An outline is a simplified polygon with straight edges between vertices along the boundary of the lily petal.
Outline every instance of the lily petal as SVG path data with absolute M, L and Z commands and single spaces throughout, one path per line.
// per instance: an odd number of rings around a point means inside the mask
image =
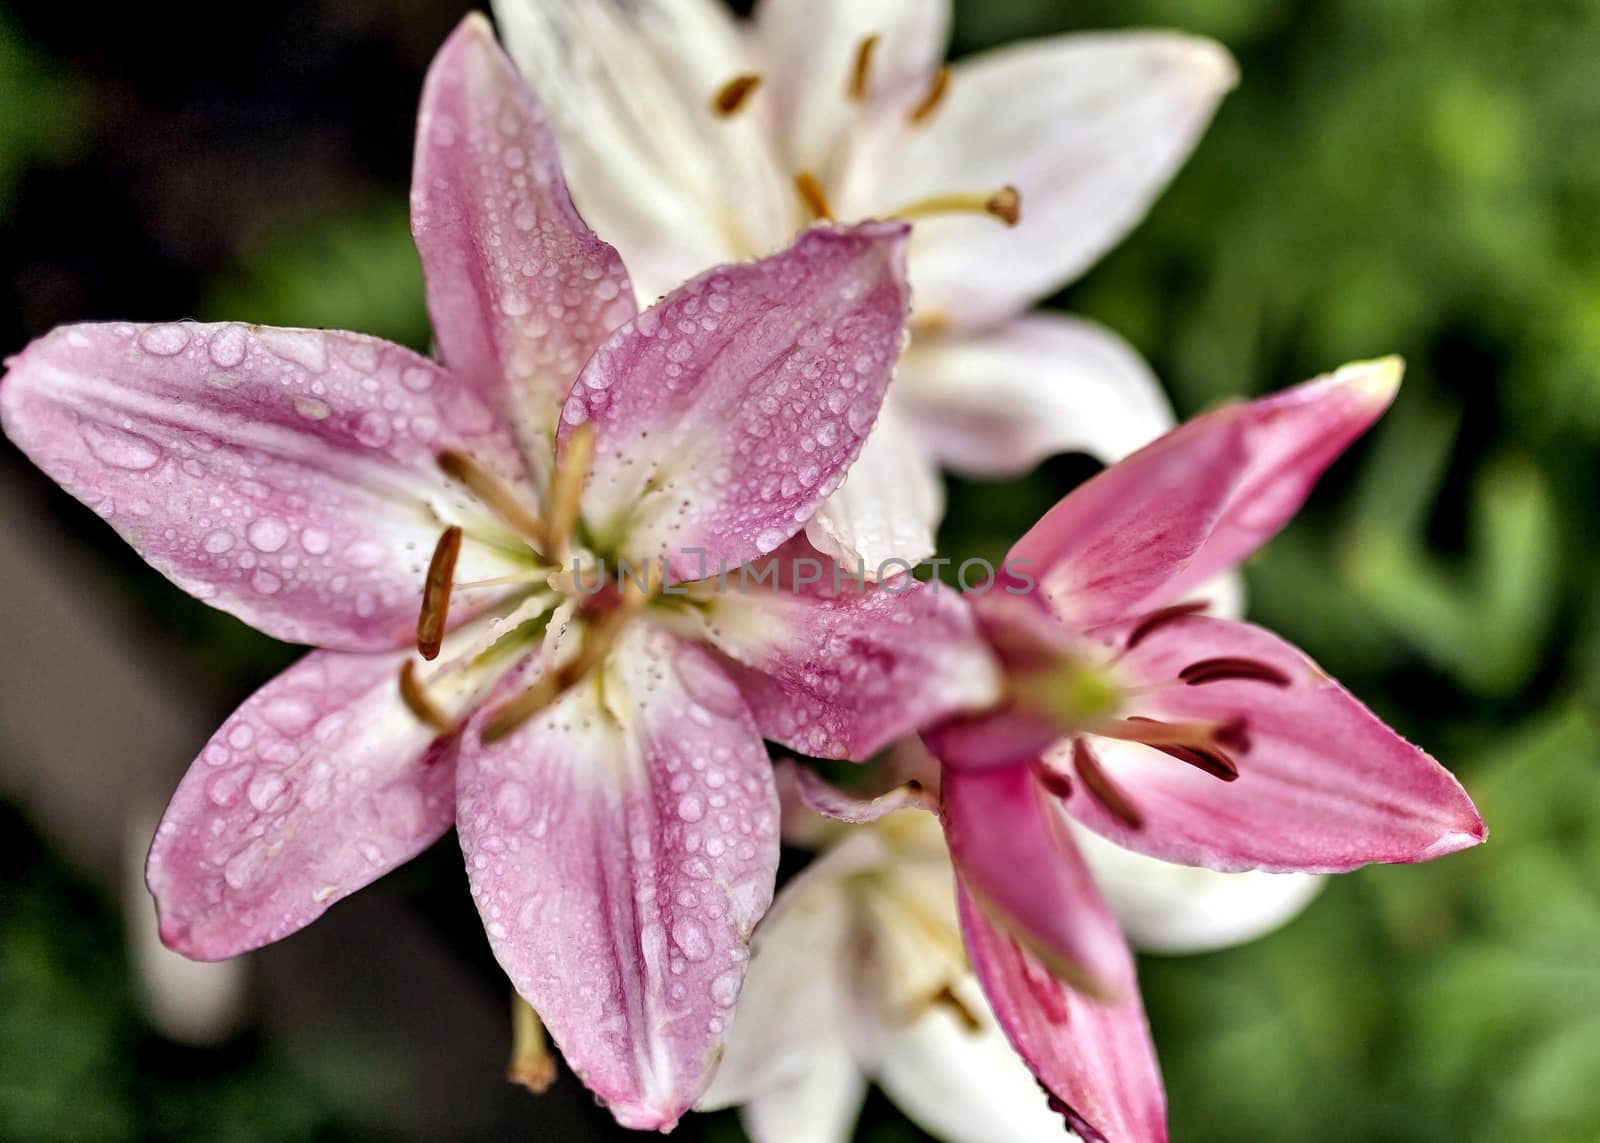
M 1114 621 L 1178 600 L 1234 566 L 1277 532 L 1301 505 L 1322 473 L 1387 408 L 1398 387 L 1402 365 L 1396 358 L 1352 365 L 1270 397 L 1223 408 L 1192 420 L 1085 483 L 1060 502 L 1011 549 L 1011 561 L 1026 560 L 1055 613 L 1082 627 Z
M 1167 1139 L 1165 1100 L 1158 1066 L 1138 992 L 1131 956 L 1123 945 L 1118 974 L 1124 998 L 1111 1005 L 1082 996 L 1052 976 L 1005 932 L 994 926 L 964 887 L 957 896 L 963 933 L 972 964 L 1002 1027 L 1027 1065 L 1059 1102 L 1069 1127 L 1087 1143 L 1164 1143 Z M 1103 906 L 1097 902 L 1075 914 L 1079 923 L 1114 926 Z
M 891 395 L 842 486 L 824 501 L 805 531 L 812 545 L 848 568 L 860 568 L 867 579 L 876 580 L 921 563 L 935 552 L 935 534 L 944 511 L 944 489 L 934 459 Z
M 946 1005 L 936 1005 L 908 1024 L 891 1024 L 882 1031 L 875 1059 L 874 1078 L 900 1109 L 933 1137 L 952 1143 L 1062 1143 L 1062 1117 L 1050 1108 L 1045 1094 L 999 1025 L 975 978 L 967 975 L 949 986 L 964 1011 L 978 1022 L 973 1028 Z
M 1120 845 L 1165 860 L 1223 870 L 1342 872 L 1371 862 L 1417 862 L 1481 843 L 1487 835 L 1482 821 L 1459 782 L 1430 756 L 1403 740 L 1298 650 L 1264 629 L 1229 621 L 1190 616 L 1154 631 L 1124 659 L 1130 677 L 1169 683 L 1139 701 L 1138 713 L 1163 720 L 1231 721 L 1242 716 L 1249 749 L 1234 753 L 1240 777 L 1225 783 L 1146 747 L 1096 739 L 1096 749 L 1107 772 L 1133 797 L 1144 820 L 1142 829 L 1131 830 L 1079 790 L 1067 802 L 1074 817 Z M 1181 669 L 1195 662 L 1219 658 L 1242 659 L 1267 666 L 1289 680 L 1286 687 L 1255 679 L 1214 681 L 1192 686 L 1175 682 Z
M 702 1111 L 749 1102 L 780 1089 L 793 1089 L 776 1099 L 769 1111 L 799 1103 L 811 1104 L 825 1122 L 852 1123 L 860 1095 L 850 1107 L 843 1097 L 862 1084 L 845 1084 L 843 1071 L 827 1064 L 841 1053 L 850 1063 L 849 1073 L 860 1076 L 851 1056 L 844 1018 L 852 1009 L 851 981 L 856 970 L 856 952 L 850 940 L 853 922 L 850 903 L 840 881 L 889 860 L 881 841 L 869 831 L 854 831 L 845 840 L 807 865 L 787 883 L 758 927 L 752 940 L 750 966 L 716 1077 L 696 1107 Z M 824 1074 L 817 1083 L 807 1082 L 820 1064 Z
M 786 251 L 754 263 L 720 267 L 681 287 L 612 336 L 584 368 L 564 411 L 563 442 L 579 423 L 593 423 L 597 431 L 594 468 L 582 498 L 583 518 L 598 541 L 636 559 L 664 559 L 676 579 L 702 578 L 705 560 L 736 566 L 768 553 L 793 536 L 844 476 L 877 416 L 900 347 L 908 299 L 904 274 L 905 225 L 894 222 L 810 229 Z
M 158 828 L 145 871 L 165 945 L 196 959 L 217 960 L 276 941 L 306 925 L 339 900 L 423 851 L 446 832 L 454 819 L 454 743 L 420 723 L 402 704 L 396 680 L 407 654 L 359 655 L 314 652 L 260 689 L 218 730 L 180 784 Z
M 1161 861 L 1124 848 L 1080 827 L 1074 827 L 1074 837 L 1112 911 L 1130 942 L 1143 951 L 1173 954 L 1208 951 L 1245 943 L 1278 929 L 1298 915 L 1318 894 L 1325 879 L 1307 873 L 1224 872 Z
M 584 216 L 622 252 L 644 305 L 711 266 L 769 253 L 787 243 L 798 223 L 799 203 L 777 163 L 762 109 L 769 93 L 758 87 L 741 113 L 722 117 L 713 112 L 714 97 L 729 80 L 762 72 L 725 7 L 716 0 L 637 0 L 624 6 L 609 0 L 494 0 L 493 7 L 511 56 L 549 108 L 573 196 Z
M 904 203 L 954 192 L 987 192 L 1009 185 L 1021 191 L 1021 221 L 1012 228 L 978 216 L 938 216 L 918 221 L 912 263 L 918 314 L 978 329 L 1018 313 L 1079 275 L 1135 226 L 1193 148 L 1223 95 L 1236 81 L 1236 68 L 1224 48 L 1212 40 L 1166 32 L 1121 32 L 1063 36 L 994 49 L 954 64 L 941 105 L 925 121 L 907 124 L 907 116 L 880 116 L 857 144 L 857 152 L 872 159 L 852 165 L 852 178 L 837 196 L 841 217 L 886 216 Z
M 814 1045 L 808 1069 L 791 1082 L 760 1092 L 744 1104 L 740 1118 L 745 1131 L 753 1143 L 849 1143 L 866 1093 L 867 1081 L 844 1039 L 831 1038 Z
M 761 0 L 754 12 L 754 38 L 772 69 L 766 99 L 791 172 L 809 171 L 824 181 L 841 173 L 832 168 L 865 105 L 925 88 L 944 56 L 948 39 L 951 4 L 946 0 L 778 0 Z M 862 43 L 869 36 L 876 37 L 861 101 L 851 95 Z
M 519 432 L 529 456 L 541 463 L 550 457 L 561 404 L 581 366 L 610 331 L 634 315 L 632 288 L 618 253 L 589 230 L 570 201 L 545 112 L 496 43 L 487 21 L 476 13 L 465 18 L 438 53 L 426 78 L 419 116 L 412 193 L 412 226 L 424 269 L 429 309 L 443 359 Z
M 807 768 L 787 760 L 778 764 L 783 769 L 795 795 L 806 808 L 829 819 L 855 824 L 871 823 L 886 815 L 904 809 L 918 809 L 937 812 L 936 798 L 918 782 L 903 783 L 875 796 L 866 796 L 832 785 Z
M 570 1066 L 628 1128 L 670 1128 L 707 1087 L 742 983 L 750 933 L 771 900 L 778 855 L 778 805 L 766 753 L 738 693 L 707 653 L 642 624 L 625 634 L 599 679 L 582 685 L 515 733 L 489 747 L 469 725 L 460 750 L 458 827 L 472 889 L 497 958 L 516 988 L 537 1010 Z
M 1016 766 L 977 771 L 945 767 L 942 779 L 943 818 L 947 840 L 964 892 L 980 902 L 987 915 L 1057 975 L 1085 993 L 1114 999 L 1127 991 L 1131 978 L 1126 947 L 1071 836 L 1064 814 L 1046 795 L 1027 767 Z
M 719 593 L 697 611 L 705 639 L 728 658 L 728 672 L 742 692 L 764 737 L 814 756 L 862 760 L 916 728 L 962 709 L 986 705 L 998 692 L 998 674 L 961 595 L 938 583 L 923 584 L 905 574 L 872 586 L 855 583 L 827 561 L 804 555 L 809 547 L 797 539 L 772 560 L 790 567 L 777 584 Z M 792 568 L 802 566 L 811 584 L 797 584 Z
M 162 325 L 95 324 L 60 327 L 11 360 L 0 394 L 0 413 L 7 435 L 45 472 L 103 516 L 154 567 L 190 593 L 279 639 L 350 651 L 391 650 L 412 642 L 428 557 L 446 523 L 463 523 L 468 533 L 457 566 L 462 578 L 491 578 L 517 569 L 500 551 L 473 538 L 494 532 L 477 507 L 446 481 L 434 458 L 445 447 L 471 453 L 512 481 L 523 479 L 521 460 L 509 436 L 477 398 L 431 361 L 378 339 L 347 333 L 188 322 Z
M 1173 426 L 1172 411 L 1149 367 L 1126 342 L 1095 322 L 1042 312 L 982 332 L 938 334 L 915 340 L 900 362 L 894 395 L 905 408 L 922 441 L 931 447 L 945 467 L 976 477 L 1007 477 L 1025 473 L 1048 455 L 1078 450 L 1110 463 L 1143 446 Z M 858 464 L 844 490 L 857 478 Z

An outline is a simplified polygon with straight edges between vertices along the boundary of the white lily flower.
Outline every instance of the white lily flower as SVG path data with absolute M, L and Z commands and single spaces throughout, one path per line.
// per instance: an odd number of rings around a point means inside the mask
M 912 341 L 861 460 L 807 529 L 812 544 L 853 567 L 859 558 L 870 574 L 887 559 L 925 559 L 943 509 L 936 466 L 984 477 L 1017 475 L 1056 451 L 1083 450 L 1111 462 L 1170 427 L 1171 411 L 1146 365 L 1126 343 L 1094 322 L 1027 309 L 1080 274 L 1136 224 L 1189 152 L 1237 74 L 1226 50 L 1211 40 L 1167 32 L 1083 33 L 1015 44 L 943 66 L 950 14 L 948 0 L 759 0 L 753 20 L 742 25 L 716 0 L 493 0 L 509 51 L 550 108 L 574 201 L 593 227 L 619 249 L 645 301 L 711 265 L 770 253 L 815 218 L 916 218 L 909 265 L 915 302 Z
M 1063 1122 L 999 1027 L 966 960 L 956 911 L 954 875 L 935 816 L 904 809 L 867 826 L 830 827 L 835 843 L 787 885 L 755 933 L 751 961 L 721 1065 L 700 1109 L 741 1104 L 744 1126 L 755 1143 L 842 1143 L 850 1138 L 869 1080 L 877 1083 L 906 1115 L 931 1134 L 950 1143 L 1061 1143 Z

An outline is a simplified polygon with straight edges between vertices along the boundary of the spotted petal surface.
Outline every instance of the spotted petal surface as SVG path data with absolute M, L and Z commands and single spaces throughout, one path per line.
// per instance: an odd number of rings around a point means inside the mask
M 629 632 L 604 670 L 604 686 L 591 680 L 502 742 L 486 747 L 469 725 L 460 751 L 458 828 L 472 889 L 493 949 L 515 987 L 538 1011 L 569 1065 L 627 1127 L 670 1128 L 707 1086 L 742 984 L 750 932 L 771 901 L 778 854 L 778 802 L 767 757 L 739 694 L 706 652 L 642 625 Z
M 806 232 L 786 251 L 752 263 L 720 267 L 681 287 L 612 336 L 585 367 L 565 407 L 563 441 L 577 424 L 591 422 L 597 429 L 596 461 L 582 500 L 583 518 L 602 548 L 616 547 L 632 558 L 664 558 L 678 579 L 701 577 L 700 558 L 686 549 L 705 548 L 705 559 L 735 566 L 770 552 L 799 531 L 854 460 L 876 419 L 901 343 L 909 298 L 904 275 L 905 224 L 868 223 L 852 227 L 821 227 Z
M 254 695 L 218 730 L 182 781 L 159 827 L 148 861 L 146 879 L 157 904 L 162 939 L 168 946 L 197 959 L 218 960 L 280 939 L 319 917 L 331 904 L 415 856 L 445 833 L 455 816 L 452 746 L 416 720 L 401 703 L 395 679 L 406 654 L 360 655 L 313 652 Z
M 425 83 L 418 123 L 411 220 L 426 279 L 428 303 L 441 353 L 448 366 L 518 429 L 542 480 L 551 452 L 560 405 L 583 363 L 608 332 L 634 315 L 633 292 L 619 255 L 584 224 L 569 198 L 545 112 L 496 43 L 487 21 L 476 14 L 465 19 L 437 54 Z
M 0 389 L 0 416 L 8 436 L 43 470 L 99 513 L 153 566 L 193 595 L 280 639 L 351 651 L 389 650 L 412 641 L 428 557 L 445 523 L 466 524 L 469 537 L 492 533 L 476 507 L 439 472 L 434 454 L 445 447 L 469 451 L 510 481 L 522 480 L 522 463 L 512 441 L 483 401 L 432 362 L 398 346 L 358 334 L 224 324 L 114 324 L 62 326 L 14 357 Z M 514 570 L 496 548 L 468 539 L 458 565 L 461 578 L 486 578 Z

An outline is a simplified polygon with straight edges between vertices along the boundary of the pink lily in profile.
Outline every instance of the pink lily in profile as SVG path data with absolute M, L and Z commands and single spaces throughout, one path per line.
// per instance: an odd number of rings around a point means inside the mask
M 940 808 L 954 865 L 966 948 L 998 1020 L 1078 1134 L 1086 1139 L 1148 1143 L 1167 1139 L 1163 1093 L 1127 943 L 1072 835 L 1069 818 L 1116 844 L 1161 860 L 1225 871 L 1341 873 L 1372 862 L 1418 862 L 1481 843 L 1484 824 L 1460 784 L 1430 756 L 1403 740 L 1298 650 L 1258 626 L 1205 616 L 1201 604 L 1183 602 L 1198 585 L 1238 564 L 1288 522 L 1326 467 L 1385 410 L 1398 387 L 1402 365 L 1390 359 L 1353 366 L 1271 397 L 1218 409 L 1173 431 L 1070 493 L 1011 549 L 1007 573 L 971 600 L 1006 677 L 1002 703 L 925 729 L 922 738 L 940 762 Z M 904 802 L 890 796 L 866 806 L 812 791 L 812 808 L 860 820 Z
M 457 827 L 473 892 L 495 955 L 581 1077 L 628 1127 L 670 1127 L 708 1083 L 745 970 L 749 934 L 771 900 L 778 853 L 778 804 L 763 735 L 808 751 L 858 757 L 993 686 L 991 666 L 957 597 L 946 592 L 820 591 L 790 572 L 793 538 L 862 447 L 904 336 L 904 225 L 813 229 L 775 257 L 707 272 L 641 314 L 619 256 L 587 228 L 569 201 L 544 114 L 479 17 L 468 17 L 441 50 L 426 81 L 418 129 L 412 220 L 442 364 L 361 334 L 221 324 L 87 324 L 56 329 L 13 359 L 0 391 L 0 415 L 9 438 L 181 587 L 272 635 L 318 648 L 247 701 L 211 739 L 178 789 L 156 834 L 147 869 L 165 943 L 200 960 L 226 957 L 284 937 Z M 793 582 L 721 601 L 702 568 L 762 559 Z M 653 573 L 597 591 L 583 586 L 600 564 L 625 558 Z

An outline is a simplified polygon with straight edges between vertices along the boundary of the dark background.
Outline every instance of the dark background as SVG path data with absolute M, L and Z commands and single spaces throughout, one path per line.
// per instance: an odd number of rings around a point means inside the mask
M 1374 869 L 1340 879 L 1288 929 L 1243 950 L 1141 964 L 1178 1140 L 1573 1140 L 1600 1138 L 1600 630 L 1595 573 L 1600 417 L 1600 7 L 1582 0 L 1075 0 L 974 0 L 958 4 L 956 52 L 1073 27 L 1170 26 L 1220 37 L 1238 56 L 1244 77 L 1185 172 L 1133 237 L 1058 301 L 1112 324 L 1149 356 L 1185 414 L 1225 397 L 1285 386 L 1350 359 L 1400 351 L 1410 363 L 1406 387 L 1384 426 L 1336 468 L 1305 514 L 1248 569 L 1254 617 L 1279 628 L 1464 778 L 1491 825 L 1487 847 L 1423 868 Z M 165 795 L 216 721 L 295 654 L 186 599 L 4 445 L 0 473 L 0 1140 L 601 1139 L 620 1135 L 569 1075 L 540 1100 L 503 1084 L 506 998 L 468 901 L 454 840 L 245 964 L 249 1007 L 219 1044 L 185 1047 L 156 1032 L 140 1003 L 123 921 L 147 910 L 127 876 Z M 0 6 L 0 354 L 73 319 L 223 318 L 358 329 L 426 347 L 426 316 L 404 216 L 413 117 L 423 69 L 465 5 L 431 0 L 139 5 L 12 2 Z M 1067 457 L 1016 483 L 956 485 L 943 547 L 991 557 L 1091 467 Z M 919 1138 L 876 1098 L 861 1137 L 883 1143 Z M 737 1141 L 735 1120 L 691 1116 L 682 1137 Z

